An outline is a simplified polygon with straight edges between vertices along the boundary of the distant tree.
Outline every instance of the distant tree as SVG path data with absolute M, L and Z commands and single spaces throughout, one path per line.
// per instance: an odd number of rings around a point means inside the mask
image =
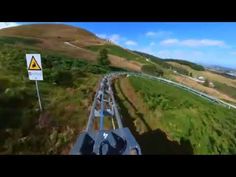
M 189 73 L 186 69 L 178 67 L 172 67 L 173 69 L 177 71 L 177 72 L 181 74 L 186 75 L 187 75 L 188 77 Z
M 157 76 L 163 76 L 164 74 L 163 70 L 159 68 L 158 68 L 154 65 L 143 65 L 142 67 L 142 71 L 148 74 L 154 75 Z
M 97 59 L 99 64 L 102 65 L 109 65 L 110 63 L 109 59 L 108 58 L 108 53 L 107 49 L 101 49 L 99 52 L 98 58 Z
M 157 69 L 156 73 L 157 71 L 157 75 L 161 76 L 165 75 L 164 74 L 163 70 L 159 69 Z
M 191 77 L 193 77 L 192 72 L 190 72 L 189 75 Z

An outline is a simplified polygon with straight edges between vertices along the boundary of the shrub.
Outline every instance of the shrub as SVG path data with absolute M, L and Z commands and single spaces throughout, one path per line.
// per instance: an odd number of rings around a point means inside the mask
M 60 70 L 56 72 L 54 80 L 58 85 L 65 86 L 73 86 L 73 76 L 71 72 L 69 71 L 64 71 Z
M 163 76 L 164 74 L 163 70 L 160 69 L 153 65 L 143 65 L 142 70 L 144 72 L 148 74 L 154 75 L 157 76 Z
M 209 87 L 209 80 L 207 78 L 203 84 L 204 86 Z
M 108 51 L 105 49 L 101 49 L 99 52 L 98 59 L 98 63 L 101 65 L 109 65 L 110 63 L 109 59 L 108 58 Z

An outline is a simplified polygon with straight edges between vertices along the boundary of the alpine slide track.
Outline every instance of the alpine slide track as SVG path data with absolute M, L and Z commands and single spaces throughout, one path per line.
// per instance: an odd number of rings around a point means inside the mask
M 164 83 L 175 86 L 190 92 L 216 104 L 219 104 L 226 107 L 230 109 L 236 109 L 236 106 L 227 103 L 214 97 L 208 95 L 204 93 L 176 82 L 159 77 L 157 77 L 142 73 L 128 72 L 114 72 L 106 75 L 102 78 L 96 92 L 90 112 L 87 124 L 86 130 L 79 135 L 73 147 L 70 152 L 71 155 L 123 155 L 141 155 L 141 149 L 138 143 L 135 139 L 128 127 L 124 127 L 122 123 L 122 117 L 119 112 L 119 108 L 115 101 L 113 91 L 111 86 L 112 80 L 117 78 L 121 76 L 134 76 L 143 78 L 147 78 L 153 80 L 158 80 Z M 104 119 L 110 119 L 112 125 L 112 129 L 108 130 L 104 128 Z M 95 129 L 94 124 L 99 120 L 99 128 Z

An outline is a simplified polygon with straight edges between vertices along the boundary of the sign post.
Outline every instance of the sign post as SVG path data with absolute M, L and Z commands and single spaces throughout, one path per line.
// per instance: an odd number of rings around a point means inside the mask
M 37 94 L 40 110 L 41 112 L 42 110 L 42 106 L 40 96 L 38 85 L 38 80 L 43 80 L 43 74 L 42 69 L 41 58 L 40 54 L 26 54 L 27 69 L 28 71 L 30 81 L 31 80 L 35 80 Z
M 37 79 L 36 81 L 35 79 L 36 87 L 36 88 L 38 99 L 40 110 L 42 113 L 42 108 L 40 96 L 38 85 Z

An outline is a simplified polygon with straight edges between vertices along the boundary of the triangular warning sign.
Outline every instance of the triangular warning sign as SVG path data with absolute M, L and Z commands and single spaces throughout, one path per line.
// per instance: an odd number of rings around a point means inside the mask
M 32 56 L 29 66 L 28 70 L 41 70 L 41 69 L 34 56 Z

